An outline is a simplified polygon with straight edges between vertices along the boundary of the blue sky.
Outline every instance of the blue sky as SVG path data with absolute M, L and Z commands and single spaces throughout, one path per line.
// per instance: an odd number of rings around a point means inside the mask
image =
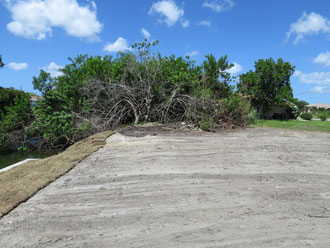
M 324 0 L 207 0 L 161 0 L 110 0 L 106 1 L 74 0 L 0 0 L 0 53 L 6 66 L 0 70 L 0 86 L 17 88 L 33 92 L 32 77 L 38 75 L 41 68 L 56 75 L 58 68 L 68 63 L 67 57 L 74 57 L 79 54 L 100 55 L 110 54 L 116 56 L 117 51 L 128 49 L 130 45 L 147 37 L 151 40 L 160 40 L 157 50 L 163 55 L 184 56 L 188 54 L 199 64 L 206 54 L 212 53 L 217 57 L 227 54 L 230 62 L 236 63 L 231 72 L 235 75 L 253 69 L 254 61 L 271 57 L 275 59 L 282 58 L 296 66 L 296 71 L 291 80 L 295 97 L 313 103 L 321 102 L 330 104 L 330 0 Z

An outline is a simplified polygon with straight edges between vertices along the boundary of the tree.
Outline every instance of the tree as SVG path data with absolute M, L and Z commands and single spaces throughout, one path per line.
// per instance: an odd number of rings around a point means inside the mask
M 203 61 L 204 79 L 204 83 L 206 87 L 212 90 L 214 94 L 220 98 L 228 98 L 232 90 L 229 84 L 231 80 L 231 75 L 227 71 L 235 65 L 229 63 L 227 59 L 227 55 L 221 57 L 217 60 L 211 53 L 210 55 L 206 55 L 206 60 Z
M 18 90 L 13 89 L 15 88 L 6 88 L 0 87 L 0 121 L 1 119 L 1 115 L 4 114 L 4 116 L 7 112 L 7 107 L 8 107 L 14 104 L 14 101 L 16 97 L 21 97 L 24 93 L 25 92 Z
M 38 77 L 33 76 L 33 78 L 32 83 L 34 87 L 33 87 L 34 89 L 39 91 L 44 95 L 49 91 L 53 89 L 55 85 L 54 84 L 54 79 L 51 75 L 51 74 L 41 69 Z
M 21 92 L 23 93 L 16 96 L 13 104 L 5 107 L 5 113 L 1 113 L 0 122 L 0 150 L 4 150 L 10 147 L 14 147 L 24 143 L 27 137 L 26 132 L 28 127 L 32 120 L 32 110 L 30 102 L 30 98 L 29 94 Z
M 296 97 L 294 100 L 293 98 L 293 103 L 297 106 L 300 111 L 304 111 L 303 110 L 306 105 L 309 105 L 309 103 L 305 101 L 301 100 L 298 100 Z
M 29 94 L 25 93 L 23 93 L 20 95 L 15 97 L 13 105 L 7 106 L 5 107 L 7 112 L 6 114 L 2 114 L 2 118 L 0 119 L 4 120 L 0 122 L 0 131 L 8 132 L 11 131 L 19 129 L 25 126 L 30 120 L 32 115 L 32 111 L 30 102 L 30 98 Z
M 270 106 L 275 105 L 283 105 L 287 104 L 292 101 L 293 94 L 290 82 L 290 78 L 294 71 L 295 67 L 288 62 L 284 62 L 280 57 L 276 62 L 271 58 L 265 60 L 261 59 L 255 62 L 255 71 L 250 70 L 250 71 L 244 74 L 240 75 L 239 82 L 237 86 L 239 92 L 246 96 L 250 99 L 253 106 L 257 106 L 261 108 L 263 112 L 268 110 Z
M 34 89 L 40 91 L 44 96 L 49 91 L 55 89 L 70 101 L 72 109 L 78 111 L 82 106 L 85 99 L 80 92 L 82 87 L 91 79 L 95 79 L 103 81 L 108 81 L 114 78 L 119 79 L 118 75 L 122 74 L 120 63 L 114 63 L 111 56 L 93 56 L 89 57 L 85 54 L 83 55 L 78 55 L 75 59 L 69 58 L 70 63 L 64 66 L 65 67 L 58 70 L 63 74 L 57 77 L 52 77 L 51 74 L 41 70 L 38 77 L 33 77 L 33 81 Z
M 2 60 L 2 55 L 0 55 L 0 68 L 1 68 L 5 65 Z
M 33 149 L 64 147 L 93 133 L 132 123 L 149 122 L 173 123 L 185 120 L 200 126 L 205 130 L 218 126 L 244 126 L 247 122 L 250 105 L 246 99 L 233 92 L 232 78 L 228 70 L 234 65 L 229 63 L 226 55 L 217 59 L 212 55 L 208 55 L 202 65 L 198 66 L 188 57 L 184 58 L 174 56 L 162 57 L 160 53 L 153 52 L 153 48 L 159 41 L 149 42 L 145 40 L 135 44 L 130 51 L 118 54 L 115 58 L 111 56 L 97 56 L 79 55 L 73 59 L 69 58 L 69 63 L 59 70 L 61 75 L 54 77 L 45 71 L 41 70 L 39 75 L 33 78 L 34 89 L 39 90 L 43 97 L 35 107 L 31 107 L 27 98 L 18 105 L 12 96 L 5 97 L 10 101 L 11 110 L 4 108 L 6 116 L 5 121 L 0 120 L 0 147 L 16 147 L 29 141 L 38 142 L 33 144 Z
M 35 120 L 32 124 L 33 129 L 42 136 L 44 144 L 52 148 L 57 147 L 64 147 L 75 142 L 76 140 L 80 138 L 80 133 L 87 130 L 88 124 L 81 122 L 77 123 L 76 116 L 69 106 L 70 104 L 67 97 L 56 90 L 50 90 L 45 93 L 44 98 L 35 108 L 34 111 Z

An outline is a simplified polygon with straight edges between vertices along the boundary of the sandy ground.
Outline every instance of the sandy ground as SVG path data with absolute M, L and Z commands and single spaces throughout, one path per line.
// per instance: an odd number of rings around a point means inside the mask
M 87 247 L 254 247 L 330 247 L 330 134 L 326 133 L 289 131 L 277 129 L 256 128 L 220 133 L 188 133 L 129 130 L 122 134 L 118 133 L 108 138 L 107 145 L 83 161 L 71 171 L 41 191 L 0 220 L 0 247 Z

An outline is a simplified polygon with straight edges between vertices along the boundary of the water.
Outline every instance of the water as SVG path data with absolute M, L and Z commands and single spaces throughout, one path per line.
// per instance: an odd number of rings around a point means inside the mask
M 52 151 L 36 152 L 38 151 L 28 152 L 12 152 L 0 153 L 0 169 L 4 168 L 11 165 L 29 158 L 45 158 L 56 154 L 60 151 L 53 150 Z

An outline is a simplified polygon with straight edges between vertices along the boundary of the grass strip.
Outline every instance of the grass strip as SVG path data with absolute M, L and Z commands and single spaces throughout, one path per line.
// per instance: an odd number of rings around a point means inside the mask
M 115 132 L 107 131 L 106 132 L 98 133 L 72 145 L 63 152 L 59 154 L 42 160 L 30 161 L 0 174 L 0 218 L 9 212 L 21 203 L 26 201 L 38 191 L 69 171 L 78 163 L 86 157 L 105 145 L 107 138 Z
M 325 121 L 313 120 L 309 121 L 289 120 L 257 120 L 255 124 L 253 126 L 265 127 L 269 127 L 287 129 L 291 129 L 305 131 L 313 131 L 330 132 L 330 121 Z

